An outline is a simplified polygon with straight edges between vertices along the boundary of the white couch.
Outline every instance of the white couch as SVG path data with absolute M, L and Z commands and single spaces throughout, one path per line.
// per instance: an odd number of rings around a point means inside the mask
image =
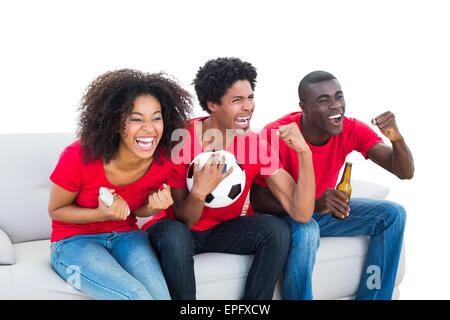
M 63 148 L 75 140 L 75 135 L 67 133 L 54 134 L 0 134 L 0 148 L 2 152 L 0 159 L 1 180 L 0 201 L 0 299 L 90 299 L 89 297 L 74 289 L 57 275 L 50 266 L 49 254 L 51 222 L 47 212 L 48 197 L 50 184 L 49 177 Z M 313 291 L 315 299 L 351 299 L 356 293 L 368 246 L 368 237 L 344 237 L 342 238 L 322 238 L 313 275 Z M 194 256 L 198 299 L 238 299 L 242 297 L 245 280 L 252 259 L 252 255 L 243 255 L 212 253 L 205 253 Z M 383 198 L 388 194 L 388 189 L 382 186 L 355 180 L 352 181 L 353 197 L 364 196 Z M 404 253 L 402 252 L 393 299 L 397 299 L 399 295 L 398 286 L 404 275 Z M 279 280 L 274 295 L 274 299 L 281 299 Z M 139 218 L 141 226 L 145 221 Z

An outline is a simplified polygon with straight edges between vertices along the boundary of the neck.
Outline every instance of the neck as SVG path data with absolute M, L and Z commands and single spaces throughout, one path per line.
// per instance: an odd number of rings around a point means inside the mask
M 146 159 L 142 159 L 137 157 L 120 146 L 116 154 L 109 164 L 118 169 L 125 171 L 130 171 L 139 169 L 145 166 L 149 166 L 152 162 L 154 157 Z
M 300 120 L 300 124 L 301 132 L 305 140 L 310 144 L 315 146 L 319 146 L 323 145 L 327 143 L 331 136 L 323 131 L 323 130 L 317 128 L 311 125 L 307 120 L 304 114 L 303 113 Z
M 202 147 L 206 152 L 205 147 L 208 146 L 208 151 L 213 149 L 218 150 L 223 149 L 224 151 L 227 147 L 233 140 L 235 136 L 233 130 L 227 130 L 226 128 L 222 128 L 216 118 L 212 115 L 201 122 L 201 131 L 199 139 L 202 143 Z M 220 136 L 217 136 L 218 132 L 220 132 Z M 208 132 L 208 130 L 212 130 Z M 211 137 L 214 136 L 214 138 Z

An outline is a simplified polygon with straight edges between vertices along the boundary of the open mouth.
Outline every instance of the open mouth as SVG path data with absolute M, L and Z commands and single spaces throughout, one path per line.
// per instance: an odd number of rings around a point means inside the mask
M 250 115 L 248 116 L 244 116 L 235 118 L 235 124 L 239 127 L 243 127 L 241 128 L 248 127 L 251 116 Z
M 137 146 L 143 150 L 148 151 L 146 150 L 151 150 L 154 146 L 156 141 L 156 137 L 139 137 L 135 139 Z
M 340 125 L 342 121 L 343 117 L 343 115 L 342 113 L 338 113 L 336 114 L 330 115 L 327 117 L 330 122 L 334 125 Z

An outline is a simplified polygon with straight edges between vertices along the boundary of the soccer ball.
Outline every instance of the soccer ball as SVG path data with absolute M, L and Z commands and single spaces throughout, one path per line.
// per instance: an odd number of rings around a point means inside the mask
M 237 200 L 244 190 L 246 179 L 245 172 L 241 165 L 238 162 L 235 156 L 230 152 L 224 150 L 210 151 L 200 153 L 194 158 L 189 167 L 187 174 L 187 187 L 190 192 L 194 183 L 193 175 L 194 163 L 199 159 L 199 169 L 201 169 L 211 155 L 217 153 L 225 156 L 225 165 L 223 169 L 223 173 L 227 171 L 230 167 L 234 167 L 232 173 L 223 180 L 220 183 L 210 194 L 208 194 L 205 200 L 205 206 L 213 208 L 219 208 L 231 205 L 233 203 Z

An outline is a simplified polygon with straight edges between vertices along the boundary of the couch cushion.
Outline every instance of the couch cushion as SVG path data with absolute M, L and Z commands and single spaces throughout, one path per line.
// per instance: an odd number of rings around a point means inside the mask
M 369 242 L 369 238 L 360 236 L 362 237 L 322 237 L 320 240 L 320 246 L 316 258 L 316 262 L 313 273 L 312 279 L 313 293 L 314 299 L 320 300 L 325 299 L 337 299 L 345 297 L 355 296 L 358 288 L 361 275 Z
M 2 181 L 0 193 L 0 202 L 2 206 L 0 216 L 0 228 L 6 232 L 13 243 L 42 239 L 49 239 L 51 230 L 51 220 L 48 214 L 48 202 L 50 183 L 49 177 L 55 166 L 63 149 L 76 139 L 75 134 L 65 133 L 53 133 L 51 134 L 0 134 L 0 143 L 3 155 L 15 155 L 20 150 L 20 156 L 10 157 L 4 156 L 0 157 L 0 166 L 2 170 Z M 25 149 L 17 146 L 27 146 Z
M 352 197 L 364 197 L 381 199 L 385 199 L 389 193 L 389 189 L 387 187 L 374 183 L 358 180 L 353 178 L 351 182 L 352 190 Z
M 316 258 L 316 264 L 312 275 L 313 294 L 315 299 L 335 299 L 354 296 L 359 286 L 359 280 L 365 259 L 369 241 L 368 237 L 330 237 L 321 239 L 321 243 Z M 249 255 L 243 256 L 239 255 L 212 253 L 204 253 L 194 256 L 198 299 L 241 299 L 248 271 L 253 257 Z M 281 299 L 281 281 L 278 281 L 274 295 L 274 299 Z
M 253 255 L 244 255 L 209 252 L 211 253 L 204 253 L 194 256 L 194 267 L 196 279 L 197 290 L 196 297 L 200 300 L 211 300 L 220 299 L 237 300 L 242 298 L 247 275 L 251 264 L 253 260 Z
M 38 299 L 42 300 L 51 299 L 90 299 L 89 297 L 68 285 L 52 268 L 50 264 L 50 240 L 42 240 L 36 241 L 20 243 L 14 245 L 17 261 L 15 265 L 10 266 L 14 285 L 14 299 Z
M 9 265 L 0 265 L 0 300 L 8 300 L 13 299 L 13 291 L 14 289 L 13 284 L 13 280 L 11 266 Z
M 0 265 L 5 265 L 14 264 L 15 262 L 15 257 L 13 247 L 11 241 L 8 236 L 4 231 L 0 229 Z
M 42 240 L 15 244 L 16 264 L 9 266 L 0 266 L 0 299 L 91 299 L 88 296 L 74 289 L 54 272 L 50 264 L 50 240 Z M 356 294 L 362 270 L 369 241 L 367 237 L 331 237 L 322 238 L 312 278 L 314 299 L 340 299 L 352 297 Z M 197 298 L 210 300 L 219 299 L 241 299 L 243 294 L 244 286 L 253 256 L 249 255 L 224 254 L 219 253 L 205 253 L 194 256 L 195 263 L 194 267 L 197 285 Z M 404 274 L 404 253 L 403 251 L 397 276 L 396 285 L 400 283 Z M 274 295 L 274 299 L 281 299 L 281 281 L 278 281 Z M 398 299 L 398 290 L 393 297 Z

